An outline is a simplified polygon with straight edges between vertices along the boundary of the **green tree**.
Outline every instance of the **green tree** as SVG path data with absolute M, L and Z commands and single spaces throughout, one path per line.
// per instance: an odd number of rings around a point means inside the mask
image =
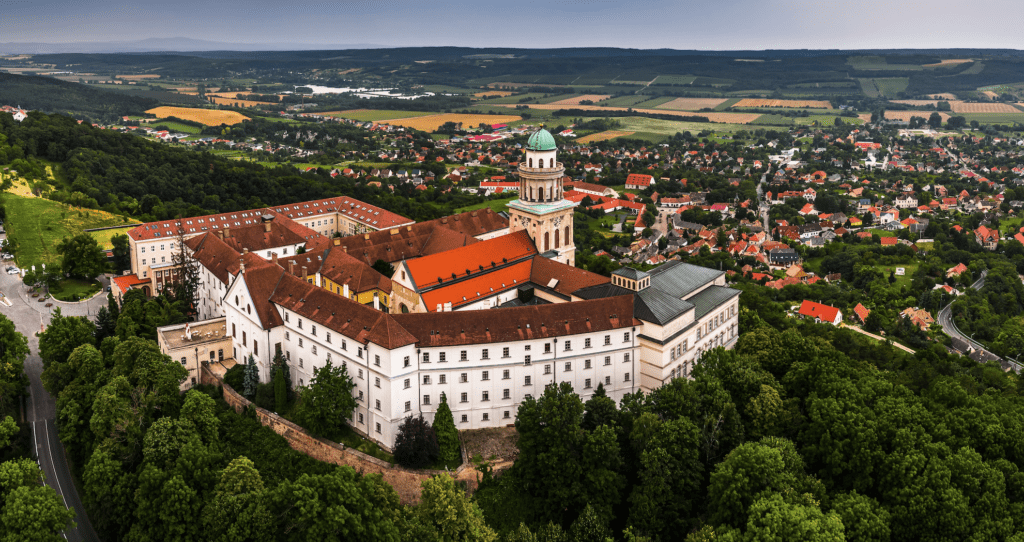
M 413 468 L 424 468 L 436 461 L 439 453 L 437 439 L 433 429 L 421 416 L 416 417 L 408 416 L 400 425 L 394 446 L 394 455 L 396 462 L 403 466 Z
M 832 511 L 838 515 L 843 523 L 846 539 L 851 542 L 869 541 L 888 542 L 890 538 L 890 530 L 889 526 L 890 518 L 888 511 L 878 503 L 875 499 L 859 494 L 855 491 L 833 495 L 832 504 Z
M 928 122 L 929 126 L 934 129 L 940 128 L 942 123 L 942 119 L 940 114 L 934 111 L 929 117 Z
M 394 274 L 394 268 L 392 265 L 381 259 L 377 259 L 373 264 L 372 268 L 382 275 L 386 277 L 391 278 Z
M 95 238 L 85 232 L 72 238 L 65 238 L 60 241 L 55 248 L 61 256 L 61 271 L 70 276 L 87 280 L 91 280 L 105 271 L 106 265 L 104 252 Z
M 125 234 L 117 234 L 111 237 L 113 257 L 115 270 L 118 274 L 131 268 L 131 251 L 129 243 L 129 237 Z
M 287 408 L 288 392 L 286 380 L 284 374 L 285 370 L 281 367 L 278 366 L 273 369 L 274 373 L 273 377 L 273 381 L 275 397 L 275 411 L 279 413 L 284 413 Z
M 201 520 L 204 538 L 218 542 L 251 541 L 271 541 L 274 536 L 274 519 L 269 510 L 266 491 L 260 474 L 250 460 L 242 455 L 231 461 L 223 471 L 211 499 L 204 508 Z
M 587 505 L 573 523 L 570 529 L 570 540 L 573 542 L 605 542 L 611 533 L 602 517 L 598 515 L 592 506 Z
M 43 474 L 34 461 L 27 459 L 6 461 L 0 465 L 0 503 L 2 507 L 0 514 L 0 540 L 13 542 L 17 541 L 46 542 L 63 540 L 62 531 L 74 527 L 74 509 L 66 507 L 63 501 L 53 488 L 39 483 Z
M 309 386 L 300 393 L 301 402 L 301 418 L 306 428 L 319 436 L 332 435 L 341 429 L 356 407 L 356 401 L 352 394 L 354 384 L 347 371 L 347 365 L 334 366 L 329 360 L 324 366 L 314 369 L 314 374 Z
M 9 411 L 14 405 L 15 398 L 22 395 L 29 381 L 24 372 L 24 361 L 29 352 L 27 338 L 16 330 L 14 323 L 5 316 L 0 315 L 0 412 Z
M 458 435 L 458 431 L 455 425 L 453 415 L 447 403 L 446 395 L 442 393 L 438 407 L 435 413 L 432 428 L 436 437 L 439 449 L 438 457 L 444 463 L 449 465 L 454 464 L 459 461 L 461 453 L 461 446 Z
M 44 387 L 52 394 L 57 395 L 73 377 L 67 370 L 65 366 L 71 353 L 81 345 L 94 345 L 95 326 L 85 317 L 66 317 L 61 314 L 60 307 L 53 312 L 49 326 L 39 337 L 39 353 L 43 363 L 43 372 L 41 377 Z
M 254 358 L 252 354 L 250 354 L 245 363 L 242 395 L 251 400 L 255 397 L 256 392 L 259 381 L 259 371 Z
M 469 499 L 461 488 L 457 487 L 453 478 L 446 474 L 440 474 L 427 479 L 422 482 L 421 502 L 416 508 L 415 540 L 455 542 L 489 542 L 497 540 L 497 535 L 488 527 L 478 506 Z

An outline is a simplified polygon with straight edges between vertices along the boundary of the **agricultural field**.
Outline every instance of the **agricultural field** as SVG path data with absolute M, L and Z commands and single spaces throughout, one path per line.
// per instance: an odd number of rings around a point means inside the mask
M 498 96 L 496 97 L 505 97 L 513 95 L 513 92 L 509 91 L 481 91 L 473 94 L 473 96 L 478 98 Z
M 662 115 L 683 116 L 699 116 L 708 118 L 711 123 L 734 123 L 739 124 L 751 122 L 762 115 L 758 113 L 705 112 L 698 113 L 683 111 L 678 111 L 659 109 L 642 109 L 634 106 L 633 110 L 638 112 L 645 113 Z M 620 107 L 607 107 L 580 105 L 572 108 L 587 111 L 600 111 L 604 110 L 621 111 L 626 111 L 628 108 Z M 564 107 L 551 104 L 530 104 L 530 110 L 550 110 L 561 109 Z M 514 107 L 509 105 L 505 105 L 501 107 Z
M 419 116 L 428 116 L 436 113 L 429 112 L 409 111 L 383 110 L 356 109 L 350 110 L 317 113 L 321 115 L 349 119 L 364 122 L 373 122 L 404 118 L 409 118 Z
M 139 75 L 116 75 L 114 79 L 131 80 L 137 81 L 140 80 L 159 79 L 161 76 L 158 74 L 141 74 Z
M 917 107 L 923 107 L 931 105 L 935 108 L 940 100 L 921 100 L 909 99 L 907 100 L 888 100 L 892 103 L 902 104 Z
M 541 93 L 523 93 L 521 94 L 511 94 L 507 96 L 485 100 L 481 100 L 480 103 L 485 104 L 518 104 L 521 100 L 529 98 L 530 99 L 541 99 L 546 97 L 548 95 Z
M 23 268 L 29 268 L 34 265 L 59 263 L 60 258 L 55 249 L 56 244 L 65 237 L 72 237 L 81 233 L 86 229 L 122 225 L 126 222 L 124 217 L 93 209 L 77 208 L 53 201 L 40 198 L 30 198 L 8 193 L 5 198 L 5 205 L 7 216 L 6 226 L 11 236 L 17 244 L 15 255 L 19 266 Z
M 1020 113 L 1021 111 L 1012 105 L 1005 103 L 980 103 L 958 102 L 950 102 L 953 113 Z
M 654 85 L 687 85 L 692 84 L 696 77 L 692 75 L 659 75 L 654 81 Z
M 481 123 L 492 124 L 499 124 L 522 120 L 519 115 L 495 115 L 473 114 L 440 114 L 435 115 L 396 119 L 388 120 L 388 124 L 430 132 L 434 132 L 447 122 L 454 122 L 467 128 L 476 127 Z
M 735 123 L 720 123 L 712 124 L 699 122 L 679 121 L 655 119 L 644 117 L 626 117 L 617 119 L 620 123 L 619 131 L 634 131 L 634 137 L 640 137 L 642 133 L 655 134 L 666 136 L 672 136 L 679 132 L 689 131 L 694 134 L 704 130 L 709 130 L 724 133 L 732 133 L 749 128 L 743 124 Z
M 912 64 L 888 64 L 885 57 L 877 56 L 852 56 L 847 59 L 847 64 L 858 70 L 901 70 L 914 71 L 923 69 L 922 65 Z
M 981 73 L 984 69 L 985 65 L 981 62 L 974 62 L 970 67 L 960 73 L 960 75 L 976 75 Z
M 754 125 L 763 125 L 786 126 L 793 126 L 795 122 L 794 118 L 782 115 L 770 114 L 766 114 L 748 123 Z
M 241 114 L 233 111 L 212 110 L 208 109 L 190 108 L 162 106 L 146 111 L 146 113 L 162 118 L 173 116 L 185 120 L 201 123 L 210 126 L 218 126 L 222 124 L 233 125 L 250 119 Z
M 976 121 L 982 124 L 1003 124 L 1024 123 L 1024 111 L 1019 111 L 1015 113 L 966 113 L 961 115 L 967 122 Z
M 696 111 L 702 109 L 714 109 L 726 101 L 724 98 L 676 98 L 655 107 L 659 109 L 665 109 L 689 111 Z
M 596 105 L 615 107 L 630 107 L 647 100 L 650 99 L 650 96 L 644 95 L 627 95 L 607 99 Z
M 581 101 L 599 102 L 607 99 L 611 97 L 610 95 L 586 94 L 551 102 L 548 103 L 555 105 L 573 106 L 580 105 Z
M 939 63 L 927 64 L 922 65 L 922 67 L 927 68 L 933 68 L 944 67 L 964 63 L 973 62 L 969 59 L 942 59 Z
M 579 143 L 589 143 L 608 140 L 620 137 L 627 137 L 632 135 L 636 132 L 627 131 L 609 130 L 607 131 L 599 132 L 578 138 Z
M 208 99 L 212 102 L 218 105 L 232 106 L 237 107 L 248 107 L 253 108 L 266 105 L 279 105 L 271 102 L 261 102 L 245 100 L 241 100 L 233 98 L 226 98 L 222 97 L 208 96 Z
M 725 111 L 729 108 L 733 106 L 741 100 L 741 98 L 729 98 L 724 101 L 714 108 L 717 111 Z
M 200 133 L 202 129 L 189 125 L 173 121 L 168 121 L 160 119 L 149 123 L 153 126 L 166 126 L 171 132 L 181 132 L 196 135 Z
M 740 108 L 809 108 L 832 109 L 830 102 L 817 100 L 790 100 L 768 99 L 743 99 L 736 103 L 733 107 Z
M 797 117 L 793 119 L 797 125 L 814 125 L 816 121 L 818 126 L 834 126 L 836 118 L 840 118 L 844 124 L 861 125 L 867 122 L 863 119 L 858 117 L 841 117 L 837 115 L 812 115 L 807 117 Z
M 895 97 L 901 92 L 905 91 L 909 83 L 909 78 L 875 78 L 873 79 L 858 79 L 861 83 L 862 89 L 867 96 L 872 97 Z
M 654 108 L 673 100 L 675 98 L 668 96 L 662 96 L 660 97 L 651 98 L 642 102 L 635 104 L 635 108 Z
M 893 119 L 897 120 L 908 121 L 914 116 L 923 118 L 927 120 L 931 116 L 932 112 L 930 111 L 893 111 L 885 110 L 885 117 L 888 119 Z M 949 120 L 950 114 L 946 112 L 938 112 L 944 123 Z

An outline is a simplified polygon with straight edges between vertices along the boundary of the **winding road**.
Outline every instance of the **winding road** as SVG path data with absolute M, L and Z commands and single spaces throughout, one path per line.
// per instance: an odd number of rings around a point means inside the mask
M 30 395 L 27 401 L 25 413 L 27 421 L 31 424 L 36 458 L 45 476 L 45 483 L 55 489 L 69 508 L 75 508 L 75 527 L 64 532 L 65 538 L 72 542 L 99 540 L 89 521 L 67 462 L 63 445 L 58 437 L 55 421 L 56 408 L 55 399 L 43 388 L 40 377 L 43 368 L 41 359 L 38 355 L 39 340 L 36 335 L 49 321 L 52 309 L 60 307 L 63 314 L 69 316 L 87 316 L 94 319 L 99 308 L 106 305 L 106 296 L 102 294 L 87 302 L 75 303 L 54 302 L 53 308 L 46 308 L 44 303 L 32 298 L 18 276 L 1 273 L 0 278 L 0 289 L 12 305 L 0 304 L 0 313 L 13 321 L 18 331 L 27 337 L 30 352 L 25 361 L 25 371 L 30 381 Z M 109 283 L 105 276 L 99 279 L 105 287 Z
M 982 344 L 965 335 L 955 326 L 951 312 L 952 301 L 941 309 L 938 314 L 938 322 L 945 333 L 951 337 L 962 340 L 975 350 L 987 352 L 995 357 L 996 361 L 1006 364 L 1013 368 L 1014 372 L 1020 373 L 1022 369 L 1022 365 L 1015 361 L 999 357 L 990 351 Z M 979 290 L 984 287 L 985 278 L 988 272 L 984 270 L 978 280 L 974 282 L 970 287 L 976 290 Z M 960 352 L 966 355 L 967 352 Z

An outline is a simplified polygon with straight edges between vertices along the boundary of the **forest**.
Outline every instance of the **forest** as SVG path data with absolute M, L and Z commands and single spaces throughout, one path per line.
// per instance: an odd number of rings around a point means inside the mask
M 73 113 L 82 118 L 111 122 L 125 115 L 143 115 L 145 110 L 158 106 L 157 100 L 132 96 L 118 92 L 109 91 L 77 83 L 63 81 L 47 77 L 16 75 L 0 72 L 0 105 L 19 106 L 26 109 L 37 110 L 49 113 Z

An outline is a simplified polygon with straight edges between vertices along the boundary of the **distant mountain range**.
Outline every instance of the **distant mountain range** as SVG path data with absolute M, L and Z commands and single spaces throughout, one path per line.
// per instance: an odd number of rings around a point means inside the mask
M 170 52 L 224 51 L 277 51 L 330 50 L 385 48 L 388 46 L 376 44 L 315 44 L 293 43 L 234 43 L 210 41 L 179 37 L 173 38 L 151 38 L 133 41 L 47 43 L 33 42 L 14 42 L 0 43 L 0 54 L 48 54 L 71 53 L 137 53 Z

